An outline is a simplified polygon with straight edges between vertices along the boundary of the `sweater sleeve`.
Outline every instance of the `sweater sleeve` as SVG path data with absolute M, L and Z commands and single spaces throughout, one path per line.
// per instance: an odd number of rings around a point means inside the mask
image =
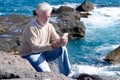
M 51 41 L 53 42 L 59 39 L 60 39 L 60 37 L 57 33 L 55 29 L 51 23 Z
M 38 37 L 38 33 L 37 33 L 36 29 L 33 28 L 35 27 L 27 27 L 27 29 L 25 29 L 24 36 L 24 37 L 26 40 L 31 50 L 31 52 L 35 53 L 40 52 L 49 51 L 47 50 L 52 50 L 52 48 L 51 44 L 43 44 L 39 43 Z

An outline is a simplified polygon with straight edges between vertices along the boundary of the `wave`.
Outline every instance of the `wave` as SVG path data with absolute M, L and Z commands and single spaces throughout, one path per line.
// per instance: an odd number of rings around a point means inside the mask
M 118 47 L 120 46 L 118 45 L 102 45 L 97 47 L 96 46 L 95 50 L 97 53 L 108 50 L 112 50 L 111 51 L 117 48 Z
M 104 7 L 98 8 L 96 6 L 94 10 L 89 12 L 91 14 L 90 17 L 89 15 L 87 19 L 85 18 L 80 19 L 87 25 L 89 25 L 89 28 L 91 25 L 91 29 L 93 26 L 96 26 L 96 28 L 105 28 L 112 27 L 116 24 L 120 24 L 119 19 L 120 21 L 120 7 Z
M 80 74 L 84 73 L 89 74 L 94 74 L 104 76 L 113 76 L 120 77 L 120 65 L 114 65 L 99 67 L 87 65 L 83 65 L 75 64 L 73 65 L 72 66 L 72 72 L 74 72 L 78 74 L 79 73 Z

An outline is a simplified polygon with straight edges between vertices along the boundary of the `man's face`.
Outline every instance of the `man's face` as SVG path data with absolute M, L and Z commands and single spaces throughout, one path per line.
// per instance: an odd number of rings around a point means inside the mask
M 39 14 L 37 19 L 40 25 L 43 26 L 44 26 L 49 22 L 51 14 L 49 11 L 43 11 L 40 15 Z

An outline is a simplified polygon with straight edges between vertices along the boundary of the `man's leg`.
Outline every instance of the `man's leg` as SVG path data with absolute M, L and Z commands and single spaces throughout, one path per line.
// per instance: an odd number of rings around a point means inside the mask
M 44 71 L 42 72 L 46 71 L 50 72 L 51 71 L 47 62 L 45 61 L 52 61 L 56 59 L 57 57 L 58 59 L 58 65 L 60 73 L 64 74 L 64 75 L 68 76 L 68 75 L 70 72 L 70 64 L 68 56 L 67 48 L 64 46 L 62 47 L 60 47 L 53 50 L 44 52 L 42 53 L 33 54 L 23 57 L 26 58 L 28 60 L 37 71 L 41 72 Z
M 68 76 L 68 75 L 70 72 L 70 64 L 68 56 L 68 52 L 66 46 L 62 46 L 64 47 L 60 47 L 55 49 L 51 51 L 44 52 L 43 55 L 45 56 L 46 60 L 47 61 L 51 61 L 57 58 L 58 58 L 58 65 L 60 73 L 64 74 L 64 75 Z
M 27 59 L 36 70 L 36 71 L 41 72 L 51 72 L 50 68 L 49 67 L 48 63 L 47 63 L 45 58 L 43 54 L 42 56 L 42 53 L 33 53 L 33 54 L 23 57 L 23 58 Z

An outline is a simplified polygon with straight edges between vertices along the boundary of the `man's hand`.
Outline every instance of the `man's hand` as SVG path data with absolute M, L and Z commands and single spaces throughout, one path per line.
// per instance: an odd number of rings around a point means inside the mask
M 68 35 L 67 35 L 63 37 L 62 37 L 58 40 L 52 43 L 52 48 L 54 48 L 52 49 L 57 48 L 61 46 L 65 46 L 67 44 L 68 40 Z
M 65 46 L 67 44 L 68 40 L 68 38 L 62 38 L 64 37 L 60 38 L 60 44 L 61 46 Z

